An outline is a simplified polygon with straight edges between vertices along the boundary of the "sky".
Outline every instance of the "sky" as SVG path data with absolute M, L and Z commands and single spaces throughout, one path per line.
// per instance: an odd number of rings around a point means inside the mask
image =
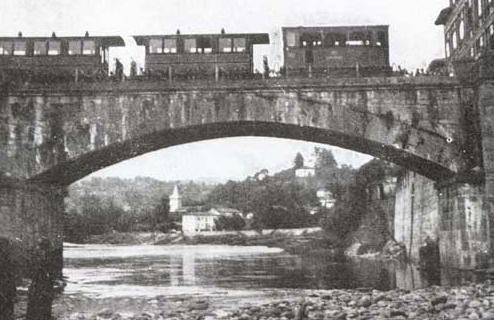
M 255 49 L 254 64 L 259 67 L 263 54 L 267 55 L 271 66 L 278 66 L 282 63 L 280 34 L 282 26 L 314 26 L 386 24 L 390 26 L 390 58 L 392 65 L 405 67 L 410 70 L 425 68 L 430 61 L 444 56 L 443 29 L 433 24 L 441 9 L 448 5 L 449 0 L 244 0 L 28 0 L 0 0 L 0 35 L 5 36 L 15 36 L 20 31 L 26 36 L 50 36 L 54 31 L 58 36 L 83 35 L 87 31 L 92 35 L 121 35 L 170 34 L 180 29 L 182 33 L 218 33 L 222 28 L 231 33 L 265 32 L 270 33 L 272 45 Z M 291 166 L 295 155 L 299 150 L 309 161 L 316 143 L 267 138 L 242 137 L 205 141 L 165 149 L 129 160 L 95 173 L 98 176 L 117 176 L 129 178 L 137 176 L 149 176 L 162 180 L 189 180 L 199 178 L 232 179 L 242 179 L 265 167 L 272 172 Z M 336 148 L 325 146 L 332 149 L 338 162 L 357 167 L 369 160 L 368 156 Z M 125 55 L 142 60 L 142 50 L 132 46 L 127 40 L 129 48 L 112 52 L 114 56 Z

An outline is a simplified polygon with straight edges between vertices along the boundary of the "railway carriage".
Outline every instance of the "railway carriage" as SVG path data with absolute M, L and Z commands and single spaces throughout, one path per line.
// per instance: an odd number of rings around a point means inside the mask
M 353 76 L 385 76 L 390 75 L 391 71 L 389 60 L 389 43 L 388 26 L 341 26 L 339 27 L 286 27 L 282 28 L 284 47 L 284 62 L 286 74 L 290 76 L 311 76 L 311 75 L 336 77 Z
M 103 37 L 94 37 L 87 34 L 83 37 L 58 37 L 54 34 L 50 37 L 23 37 L 20 33 L 18 37 L 0 37 L 0 72 L 4 78 L 22 80 L 60 81 L 86 78 L 95 79 L 107 76 L 108 72 L 109 48 L 117 46 L 125 46 L 122 37 L 107 36 Z
M 184 78 L 189 79 L 218 77 L 231 78 L 245 78 L 253 74 L 253 46 L 260 44 L 269 44 L 269 34 L 227 34 L 223 32 L 219 34 L 182 34 L 178 32 L 174 35 L 147 35 L 134 37 L 138 45 L 146 46 L 146 74 L 162 78 Z

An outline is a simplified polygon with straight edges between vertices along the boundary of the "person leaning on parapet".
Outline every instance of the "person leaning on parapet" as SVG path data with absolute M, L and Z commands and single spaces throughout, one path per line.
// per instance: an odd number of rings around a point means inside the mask
M 16 287 L 15 280 L 16 278 L 13 260 L 13 253 L 12 246 L 8 239 L 4 238 L 0 238 L 0 319 L 5 320 L 14 320 L 14 302 L 16 294 Z

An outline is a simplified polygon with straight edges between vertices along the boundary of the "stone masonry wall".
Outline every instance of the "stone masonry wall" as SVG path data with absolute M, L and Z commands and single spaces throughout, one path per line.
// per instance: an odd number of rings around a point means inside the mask
M 434 186 L 434 182 L 426 178 L 411 172 L 406 172 L 398 179 L 396 193 L 394 226 L 395 236 L 395 240 L 402 243 L 406 246 L 408 256 L 414 261 L 418 261 L 419 257 L 419 248 L 424 245 L 426 238 L 429 237 L 434 240 L 439 239 L 438 193 Z

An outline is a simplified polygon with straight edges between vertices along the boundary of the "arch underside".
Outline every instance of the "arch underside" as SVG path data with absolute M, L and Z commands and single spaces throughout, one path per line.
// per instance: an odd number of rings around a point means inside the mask
M 112 144 L 104 148 L 87 153 L 76 158 L 70 159 L 55 166 L 44 172 L 29 179 L 29 181 L 62 185 L 68 185 L 94 172 L 122 161 L 154 151 L 170 147 L 188 143 L 220 138 L 247 136 L 256 136 L 291 139 L 326 144 L 366 154 L 394 163 L 435 181 L 446 179 L 453 176 L 454 172 L 436 163 L 390 145 L 384 145 L 378 142 L 326 129 L 280 123 L 252 121 L 237 121 L 198 125 L 168 129 L 141 136 L 137 138 Z

